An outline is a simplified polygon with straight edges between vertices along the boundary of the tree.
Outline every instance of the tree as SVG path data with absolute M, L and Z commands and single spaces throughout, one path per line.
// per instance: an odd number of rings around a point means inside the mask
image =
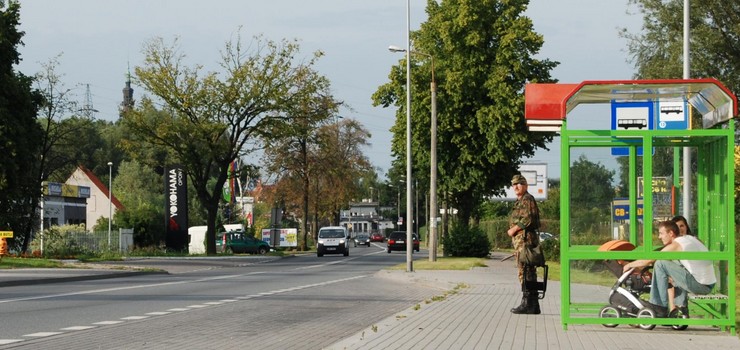
M 299 46 L 294 42 L 284 41 L 277 43 L 256 37 L 250 51 L 246 52 L 239 36 L 227 44 L 221 54 L 222 74 L 213 72 L 200 76 L 201 66 L 187 67 L 175 41 L 172 45 L 166 45 L 161 38 L 149 41 L 144 47 L 145 63 L 135 69 L 136 75 L 146 89 L 162 101 L 167 110 L 159 111 L 155 106 L 155 102 L 149 98 L 143 98 L 140 107 L 124 114 L 122 120 L 130 130 L 147 142 L 165 147 L 176 162 L 184 165 L 199 200 L 207 212 L 206 252 L 210 255 L 215 254 L 215 230 L 222 188 L 227 179 L 229 165 L 234 160 L 249 153 L 261 137 L 269 137 L 271 130 L 283 123 L 290 122 L 292 117 L 285 112 L 299 102 L 304 93 L 297 83 L 313 73 L 311 68 L 321 53 L 316 53 L 311 60 L 296 62 L 295 56 L 299 53 Z
M 578 159 L 573 163 L 570 170 L 571 176 L 571 181 L 570 202 L 576 204 L 580 207 L 597 208 L 604 208 L 608 209 L 614 197 L 615 192 L 612 184 L 615 171 L 609 170 L 603 165 L 599 163 L 594 163 L 588 160 L 585 155 L 580 155 Z
M 549 72 L 558 62 L 535 58 L 544 43 L 542 36 L 534 32 L 531 20 L 523 15 L 529 1 L 469 0 L 446 0 L 441 2 L 429 0 L 426 9 L 429 18 L 418 31 L 412 33 L 413 51 L 434 56 L 435 76 L 438 87 L 438 189 L 440 193 L 447 193 L 463 225 L 467 225 L 470 218 L 477 222 L 479 205 L 487 196 L 502 193 L 523 159 L 533 155 L 536 149 L 545 147 L 552 138 L 552 133 L 528 133 L 523 117 L 525 84 L 532 82 L 553 82 Z M 431 61 L 427 59 L 420 65 L 412 65 L 412 154 L 415 178 L 428 185 L 429 161 L 429 146 L 430 98 L 427 92 L 431 77 Z M 405 157 L 405 65 L 403 61 L 390 70 L 390 82 L 380 87 L 373 96 L 376 105 L 398 106 L 396 123 L 393 127 L 393 154 L 398 158 Z
M 307 250 L 307 223 L 309 219 L 309 195 L 311 191 L 311 179 L 317 179 L 320 173 L 317 169 L 320 162 L 316 158 L 320 144 L 317 129 L 330 118 L 334 117 L 341 103 L 335 100 L 330 93 L 328 80 L 324 77 L 312 76 L 298 82 L 306 93 L 301 101 L 287 111 L 297 122 L 285 124 L 283 128 L 274 128 L 270 137 L 265 139 L 265 157 L 267 161 L 267 170 L 286 181 L 277 183 L 286 185 L 277 190 L 283 194 L 294 193 L 301 199 L 294 202 L 300 209 L 300 216 L 301 250 Z
M 162 175 L 154 172 L 151 168 L 144 166 L 136 161 L 125 161 L 120 164 L 113 186 L 116 190 L 115 194 L 125 209 L 116 213 L 115 223 L 120 227 L 133 228 L 135 233 L 135 244 L 140 247 L 157 245 L 165 239 L 163 235 L 164 229 L 164 195 L 162 191 Z
M 0 229 L 14 231 L 16 239 L 15 244 L 21 243 L 21 251 L 26 252 L 31 239 L 31 232 L 38 224 L 37 206 L 41 188 L 38 168 L 39 146 L 38 141 L 41 137 L 41 131 L 35 117 L 44 98 L 32 88 L 32 78 L 15 71 L 13 67 L 20 62 L 19 46 L 24 33 L 18 30 L 20 6 L 18 2 L 8 2 L 0 1 L 0 87 L 0 161 Z
M 737 25 L 740 21 L 740 0 L 705 0 L 703 1 L 691 1 L 690 16 L 691 40 L 690 63 L 691 77 L 714 77 L 721 81 L 733 91 L 740 91 L 740 29 Z M 624 28 L 621 35 L 629 40 L 628 49 L 637 72 L 636 77 L 643 79 L 683 78 L 683 0 L 630 0 L 630 4 L 637 5 L 643 17 L 643 25 L 640 33 L 630 33 Z

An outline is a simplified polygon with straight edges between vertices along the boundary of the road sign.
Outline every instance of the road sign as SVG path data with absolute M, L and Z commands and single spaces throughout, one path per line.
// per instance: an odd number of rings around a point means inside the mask
M 654 103 L 652 101 L 634 102 L 622 102 L 612 101 L 611 106 L 612 117 L 611 122 L 611 130 L 653 130 Z M 617 156 L 625 156 L 629 155 L 629 147 L 612 147 L 611 154 Z M 641 147 L 637 147 L 637 155 L 642 156 L 643 152 Z M 629 138 L 624 140 L 629 142 Z
M 0 238 L 13 238 L 14 234 L 13 231 L 0 231 Z
M 662 130 L 684 130 L 688 129 L 688 117 L 686 112 L 687 110 L 685 101 L 658 101 L 657 106 L 658 114 L 657 129 Z

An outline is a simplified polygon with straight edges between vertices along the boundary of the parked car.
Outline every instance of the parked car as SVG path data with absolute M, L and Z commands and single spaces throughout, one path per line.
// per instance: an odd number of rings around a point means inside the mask
M 355 246 L 360 245 L 365 245 L 369 248 L 371 241 L 370 235 L 366 233 L 359 233 L 354 237 Z
M 393 231 L 389 236 L 387 242 L 387 252 L 390 253 L 393 251 L 406 251 L 407 247 L 406 241 L 407 235 L 406 231 Z M 420 244 L 418 237 L 415 233 L 412 233 L 413 245 L 413 250 L 419 252 L 420 250 L 419 244 Z
M 377 233 L 372 233 L 370 237 L 371 242 L 384 242 L 385 240 L 385 238 L 383 234 L 381 233 L 375 232 Z
M 320 229 L 319 228 L 317 244 L 317 256 L 321 257 L 325 254 L 342 254 L 345 256 L 349 256 L 349 244 L 350 240 L 348 232 L 346 228 L 341 226 L 327 226 Z
M 243 231 L 229 231 L 218 234 L 216 241 L 216 245 L 217 251 L 232 253 L 266 254 L 271 248 L 267 243 L 263 241 L 245 234 Z

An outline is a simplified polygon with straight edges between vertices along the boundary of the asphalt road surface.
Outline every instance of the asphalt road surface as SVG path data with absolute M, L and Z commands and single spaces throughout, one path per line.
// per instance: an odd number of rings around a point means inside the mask
M 319 258 L 314 254 L 254 263 L 254 259 L 241 258 L 194 260 L 144 260 L 132 263 L 168 269 L 171 273 L 96 280 L 0 288 L 0 349 L 203 349 L 226 348 L 257 349 L 321 349 L 442 292 L 436 288 L 385 278 L 375 273 L 383 268 L 405 262 L 405 252 L 385 253 L 385 244 L 374 244 L 370 247 L 353 247 L 349 257 L 329 255 Z M 423 252 L 414 254 L 417 259 L 425 257 Z

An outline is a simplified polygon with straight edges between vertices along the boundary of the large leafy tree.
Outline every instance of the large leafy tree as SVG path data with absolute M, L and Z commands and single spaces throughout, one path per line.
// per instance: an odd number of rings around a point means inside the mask
M 425 54 L 412 55 L 412 139 L 412 155 L 415 177 L 428 185 L 429 154 L 430 96 L 427 92 L 431 77 L 431 61 L 426 55 L 434 57 L 435 79 L 438 85 L 438 191 L 446 194 L 458 213 L 461 223 L 467 226 L 469 219 L 478 220 L 478 206 L 487 196 L 502 192 L 523 159 L 532 156 L 537 148 L 545 148 L 553 134 L 528 132 L 524 120 L 524 87 L 526 83 L 553 82 L 549 72 L 558 62 L 535 58 L 544 43 L 543 37 L 535 32 L 531 20 L 523 14 L 528 4 L 527 0 L 502 1 L 498 0 L 428 0 L 426 11 L 429 19 L 421 25 L 421 29 L 412 33 L 412 51 Z M 393 127 L 393 153 L 400 160 L 395 164 L 402 167 L 405 156 L 405 60 L 390 71 L 390 82 L 380 87 L 373 96 L 376 104 L 386 106 L 394 105 L 398 107 L 396 123 Z
M 21 250 L 25 252 L 30 241 L 31 230 L 39 224 L 35 212 L 40 194 L 40 181 L 38 167 L 38 153 L 41 130 L 36 121 L 36 115 L 43 98 L 38 92 L 32 89 L 32 78 L 15 71 L 14 68 L 20 61 L 18 46 L 23 44 L 21 40 L 24 33 L 18 30 L 20 6 L 18 2 L 8 2 L 0 1 L 0 88 L 0 141 L 0 203 L 0 229 L 15 231 L 16 243 L 21 242 Z
M 690 1 L 690 25 L 691 29 L 690 70 L 690 77 L 714 77 L 721 81 L 734 91 L 740 91 L 740 26 L 740 0 L 705 0 L 703 1 Z M 622 35 L 629 40 L 628 49 L 637 70 L 636 76 L 643 79 L 660 78 L 683 78 L 683 0 L 630 0 L 631 4 L 636 5 L 643 18 L 643 25 L 640 32 L 634 33 L 623 30 Z
M 740 0 L 706 0 L 702 1 L 690 1 L 690 77 L 698 78 L 711 77 L 716 78 L 737 94 L 740 89 L 740 16 Z M 635 33 L 623 30 L 622 35 L 629 40 L 628 49 L 637 72 L 635 77 L 643 79 L 683 78 L 683 0 L 630 0 L 631 4 L 636 5 L 643 18 L 643 25 L 640 31 Z M 736 187 L 740 186 L 740 178 L 735 177 Z M 698 117 L 694 122 L 698 125 Z M 692 157 L 693 162 L 698 158 Z
M 300 210 L 301 229 L 305 230 L 309 215 L 309 211 L 313 211 L 313 233 L 317 232 L 319 222 L 326 224 L 336 223 L 340 210 L 360 193 L 362 184 L 357 180 L 366 176 L 373 171 L 369 161 L 362 151 L 362 147 L 367 145 L 370 134 L 358 121 L 351 119 L 343 119 L 336 123 L 324 124 L 312 130 L 309 137 L 296 134 L 292 137 L 286 137 L 269 145 L 266 149 L 265 158 L 270 177 L 275 178 L 275 186 L 270 194 L 275 202 L 281 202 L 291 212 Z M 307 231 L 303 231 L 302 248 L 306 250 Z
M 302 100 L 293 106 L 288 106 L 286 113 L 290 115 L 295 119 L 294 123 L 285 124 L 281 127 L 274 128 L 272 134 L 265 141 L 265 153 L 268 171 L 280 178 L 279 184 L 284 185 L 279 190 L 282 194 L 283 200 L 287 194 L 294 194 L 292 203 L 300 210 L 300 221 L 301 246 L 302 250 L 307 250 L 307 222 L 309 218 L 309 199 L 311 181 L 318 177 L 316 153 L 321 145 L 317 130 L 336 114 L 340 103 L 331 96 L 329 89 L 329 81 L 323 77 L 306 77 L 310 80 L 303 80 L 298 82 L 306 92 Z
M 153 100 L 144 97 L 141 106 L 122 116 L 126 126 L 145 141 L 165 147 L 177 162 L 185 166 L 197 196 L 207 213 L 206 254 L 215 254 L 215 230 L 222 188 L 228 177 L 229 163 L 250 151 L 252 145 L 262 137 L 267 137 L 278 124 L 291 121 L 292 116 L 286 113 L 288 107 L 297 104 L 306 93 L 298 82 L 314 74 L 312 68 L 319 54 L 308 60 L 296 60 L 300 48 L 295 42 L 283 41 L 278 43 L 257 37 L 247 50 L 239 37 L 225 45 L 220 62 L 223 72 L 212 72 L 201 75 L 202 66 L 187 67 L 176 41 L 169 46 L 161 39 L 150 40 L 144 47 L 145 63 L 135 69 L 136 75 L 143 86 L 164 104 L 164 111 L 158 111 Z

